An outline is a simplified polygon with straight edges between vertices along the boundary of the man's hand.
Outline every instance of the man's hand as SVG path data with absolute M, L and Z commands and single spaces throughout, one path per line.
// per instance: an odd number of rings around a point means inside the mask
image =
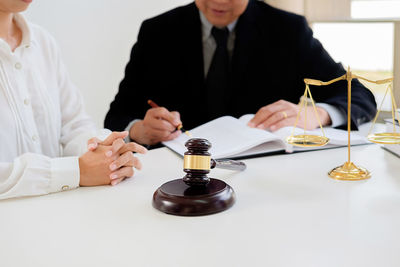
M 130 135 L 131 139 L 137 142 L 142 144 L 153 145 L 163 141 L 173 140 L 181 134 L 181 132 L 175 129 L 183 122 L 181 122 L 179 113 L 175 111 L 171 112 L 163 107 L 156 107 L 148 110 L 143 120 L 134 123 L 130 130 Z
M 265 106 L 259 109 L 253 118 L 248 124 L 248 126 L 256 128 L 264 129 L 268 129 L 274 131 L 286 126 L 294 126 L 298 114 L 300 109 L 300 106 L 284 100 L 281 100 Z M 319 123 L 314 110 L 313 106 L 308 106 L 305 113 L 304 107 L 297 122 L 297 127 L 304 128 L 307 130 L 311 130 L 319 127 Z M 332 123 L 329 115 L 325 109 L 319 107 L 316 107 L 319 119 L 323 127 Z

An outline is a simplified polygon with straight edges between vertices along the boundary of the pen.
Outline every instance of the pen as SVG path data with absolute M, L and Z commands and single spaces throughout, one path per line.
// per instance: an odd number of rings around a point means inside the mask
M 188 131 L 183 128 L 182 124 L 180 124 L 177 126 L 177 130 L 179 130 L 183 132 L 190 137 L 192 137 L 192 136 L 189 131 Z M 156 108 L 159 107 L 154 101 L 150 100 L 147 101 L 147 102 L 152 108 Z

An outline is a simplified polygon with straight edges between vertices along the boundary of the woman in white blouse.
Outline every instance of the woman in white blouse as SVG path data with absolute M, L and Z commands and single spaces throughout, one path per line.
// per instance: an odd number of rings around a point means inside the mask
M 84 110 L 82 97 L 71 81 L 60 57 L 57 45 L 52 37 L 40 27 L 30 23 L 19 13 L 27 9 L 32 0 L 0 0 L 0 199 L 33 195 L 39 195 L 85 186 L 110 184 L 115 185 L 125 178 L 133 175 L 133 168 L 141 169 L 141 164 L 132 152 L 146 153 L 146 149 L 135 143 L 125 143 L 126 132 L 115 132 L 109 135 L 110 131 L 105 130 L 99 131 Z

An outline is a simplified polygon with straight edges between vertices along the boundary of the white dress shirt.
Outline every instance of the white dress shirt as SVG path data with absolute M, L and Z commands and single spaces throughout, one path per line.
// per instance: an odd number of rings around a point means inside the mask
M 104 137 L 110 132 L 106 130 L 98 131 L 90 117 L 85 112 L 82 96 L 70 79 L 61 58 L 60 53 L 54 39 L 44 30 L 40 27 L 27 22 L 21 14 L 14 14 L 14 20 L 22 31 L 22 42 L 13 52 L 4 40 L 0 39 L 0 177 L 0 199 L 33 195 L 39 195 L 78 187 L 80 178 L 78 156 L 86 151 L 87 140 L 93 136 Z
M 207 19 L 203 13 L 199 11 L 202 28 L 202 43 L 203 51 L 204 73 L 205 77 L 206 77 L 212 61 L 213 56 L 217 46 L 216 42 L 214 38 L 211 33 L 213 26 Z M 234 48 L 234 43 L 236 38 L 236 34 L 234 30 L 237 23 L 237 20 L 234 21 L 227 26 L 229 33 L 227 43 L 227 47 L 230 58 L 232 56 Z

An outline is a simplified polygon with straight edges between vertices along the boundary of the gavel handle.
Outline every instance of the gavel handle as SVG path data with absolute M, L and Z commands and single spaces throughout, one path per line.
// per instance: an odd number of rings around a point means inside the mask
M 242 171 L 246 169 L 246 167 L 245 163 L 239 161 L 231 160 L 219 160 L 211 159 L 211 169 L 215 168 L 219 168 L 231 170 Z

